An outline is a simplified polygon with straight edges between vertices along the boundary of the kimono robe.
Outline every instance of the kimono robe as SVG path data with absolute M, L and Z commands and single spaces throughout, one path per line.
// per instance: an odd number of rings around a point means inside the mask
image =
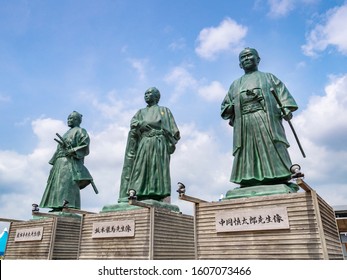
M 273 74 L 256 71 L 245 75 L 233 82 L 221 106 L 221 115 L 223 119 L 229 120 L 229 124 L 234 127 L 233 136 L 233 152 L 234 158 L 230 181 L 245 186 L 282 183 L 288 181 L 291 175 L 290 171 L 291 161 L 287 149 L 289 146 L 282 123 L 282 118 L 281 111 L 270 89 L 274 89 L 284 108 L 289 111 L 294 111 L 298 108 L 296 103 L 284 84 L 276 77 Z
M 82 189 L 92 182 L 93 179 L 88 170 L 84 165 L 84 157 L 89 154 L 89 147 L 90 139 L 85 129 L 78 127 L 73 127 L 65 133 L 62 137 L 67 146 L 65 148 L 64 145 L 58 144 L 57 149 L 49 163 L 54 166 L 51 168 L 45 191 L 39 206 L 45 208 L 61 209 L 64 200 L 68 200 L 68 206 L 71 208 L 81 209 L 80 194 L 80 189 Z M 73 150 L 73 154 L 70 156 L 66 156 L 66 150 Z
M 131 121 L 124 161 L 119 198 L 118 202 L 124 202 L 128 201 L 128 190 L 133 189 L 136 191 L 138 200 L 148 199 L 161 200 L 170 195 L 171 191 L 170 164 L 170 156 L 175 150 L 175 146 L 180 138 L 180 134 L 171 111 L 168 108 L 154 105 L 139 110 L 134 116 Z

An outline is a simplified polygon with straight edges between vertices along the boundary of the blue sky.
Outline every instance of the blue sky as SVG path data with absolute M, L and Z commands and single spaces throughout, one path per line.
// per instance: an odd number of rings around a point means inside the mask
M 232 130 L 220 116 L 220 105 L 232 81 L 243 74 L 238 65 L 238 54 L 245 46 L 258 49 L 261 59 L 259 69 L 276 75 L 285 83 L 300 107 L 292 120 L 307 157 L 302 157 L 290 130 L 286 129 L 291 146 L 289 151 L 293 162 L 300 164 L 305 174 L 305 181 L 331 205 L 347 205 L 347 187 L 345 182 L 347 171 L 347 35 L 347 1 L 304 0 L 206 1 L 123 0 L 41 1 L 0 1 L 0 217 L 28 220 L 31 216 L 31 204 L 40 202 L 50 169 L 48 162 L 57 146 L 53 140 L 56 132 L 62 134 L 67 130 L 66 121 L 68 114 L 75 110 L 83 114 L 82 126 L 88 130 L 91 138 L 91 152 L 84 162 L 93 176 L 100 193 L 96 196 L 89 187 L 81 192 L 83 209 L 98 212 L 103 206 L 117 201 L 126 140 L 130 119 L 138 109 L 146 106 L 143 97 L 146 89 L 155 85 L 162 93 L 160 105 L 171 108 L 181 132 L 181 139 L 171 159 L 172 201 L 185 213 L 191 214 L 192 204 L 177 199 L 176 183 L 181 180 L 187 187 L 187 194 L 209 201 L 216 200 L 234 186 L 229 180 L 232 162 Z M 8 225 L 0 222 L 0 229 Z

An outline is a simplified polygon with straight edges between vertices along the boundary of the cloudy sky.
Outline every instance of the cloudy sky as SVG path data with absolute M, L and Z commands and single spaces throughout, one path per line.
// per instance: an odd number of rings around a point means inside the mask
M 40 202 L 51 167 L 48 163 L 56 147 L 55 132 L 62 134 L 67 130 L 66 118 L 74 109 L 83 114 L 83 126 L 91 136 L 91 152 L 84 162 L 92 174 L 100 193 L 96 196 L 90 186 L 82 191 L 82 209 L 99 212 L 104 205 L 115 204 L 117 201 L 126 140 L 130 119 L 138 109 L 146 106 L 143 97 L 146 88 L 157 86 L 163 95 L 159 104 L 170 108 L 181 131 L 181 139 L 171 159 L 172 203 L 178 205 L 183 213 L 192 214 L 192 204 L 177 199 L 176 185 L 179 180 L 187 186 L 187 194 L 209 201 L 219 200 L 220 195 L 235 187 L 229 180 L 232 162 L 232 129 L 220 116 L 220 105 L 232 81 L 243 74 L 238 65 L 238 53 L 245 47 L 255 47 L 261 56 L 260 71 L 273 73 L 286 84 L 300 107 L 292 121 L 307 156 L 303 158 L 290 130 L 286 130 L 291 147 L 289 151 L 293 162 L 301 165 L 307 183 L 331 205 L 347 205 L 347 67 L 347 1 L 299 0 L 220 0 L 216 1 L 184 0 L 167 1 L 161 0 L 80 0 L 70 1 L 16 0 L 10 1 L 0 0 L 0 217 L 27 220 L 31 218 L 31 204 Z M 0 229 L 7 227 L 7 223 L 0 223 Z

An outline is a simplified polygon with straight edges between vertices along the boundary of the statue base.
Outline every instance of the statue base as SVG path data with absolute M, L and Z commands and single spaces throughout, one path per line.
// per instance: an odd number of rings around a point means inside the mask
M 135 210 L 141 209 L 142 207 L 135 204 L 134 205 L 130 204 L 127 202 L 119 202 L 121 203 L 110 205 L 106 205 L 102 208 L 101 213 L 108 212 L 122 211 Z M 154 207 L 174 212 L 180 212 L 179 207 L 175 205 L 165 202 L 149 199 L 145 200 L 138 201 L 141 203 L 148 205 L 148 207 Z
M 226 194 L 226 198 L 225 196 L 224 200 L 228 199 L 232 199 L 245 197 L 262 196 L 278 194 L 296 193 L 299 189 L 299 188 L 296 184 L 292 183 L 291 183 L 286 184 L 266 185 L 262 185 L 247 187 L 241 187 L 243 188 L 238 187 L 232 190 L 229 190 Z
M 81 234 L 81 240 L 79 254 L 79 259 L 88 260 L 102 260 L 106 259 L 113 260 L 145 260 L 194 259 L 195 254 L 194 237 L 194 218 L 190 216 L 156 207 L 145 207 L 131 208 L 131 210 L 120 210 L 124 205 L 118 205 L 115 207 L 104 207 L 103 211 L 97 214 L 86 214 L 83 219 Z
M 47 216 L 33 215 L 32 219 L 30 220 L 35 221 L 45 219 L 47 219 L 49 217 L 55 217 L 53 216 L 59 217 L 72 218 L 81 219 L 81 215 L 80 215 L 73 213 L 69 213 L 61 211 L 50 211 L 49 214 L 49 216 Z
M 21 221 L 11 222 L 9 232 L 8 240 L 4 258 L 17 260 L 19 259 L 62 260 L 76 260 L 78 256 L 79 243 L 81 226 L 81 216 L 64 213 L 60 213 L 56 212 L 55 214 L 46 214 L 42 213 L 43 217 L 38 213 L 34 215 L 32 220 L 28 221 Z
M 333 209 L 312 189 L 301 180 L 297 180 L 298 185 L 306 192 L 290 193 L 247 197 L 230 199 L 217 202 L 210 202 L 194 200 L 196 219 L 196 259 L 206 260 L 210 259 L 231 260 L 251 259 L 258 260 L 284 260 L 343 259 L 342 249 Z

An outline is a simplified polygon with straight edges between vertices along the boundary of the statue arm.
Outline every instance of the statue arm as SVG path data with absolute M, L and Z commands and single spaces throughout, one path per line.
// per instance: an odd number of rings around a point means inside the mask
M 132 118 L 130 124 L 131 129 L 136 129 L 140 127 L 141 123 L 140 115 L 140 111 L 138 111 Z
M 67 150 L 66 155 L 69 156 L 74 157 L 78 159 L 82 159 L 89 154 L 89 149 L 90 139 L 88 134 L 86 130 L 82 128 L 80 128 L 76 133 L 74 137 L 75 137 L 74 141 L 73 142 L 75 145 L 71 147 Z
M 286 113 L 286 115 L 288 115 L 292 112 L 296 111 L 298 108 L 297 104 L 293 97 L 283 82 L 281 81 L 275 76 L 271 74 L 270 76 L 271 78 L 271 82 L 273 85 L 275 89 L 275 91 Z
M 229 123 L 232 127 L 234 122 L 235 116 L 235 112 L 234 101 L 231 96 L 232 96 L 231 94 L 232 86 L 231 86 L 228 93 L 225 97 L 221 105 L 221 117 L 226 120 L 229 120 Z
M 131 130 L 135 131 L 139 133 L 141 132 L 150 130 L 151 128 L 143 119 L 143 117 L 140 109 L 133 117 L 131 120 L 130 125 Z
M 164 132 L 164 134 L 167 140 L 168 148 L 170 154 L 172 154 L 175 150 L 177 142 L 180 140 L 180 132 L 178 128 L 172 113 L 171 113 L 170 109 L 169 109 L 165 107 L 161 107 L 160 110 L 162 118 L 161 120 L 162 122 L 162 128 Z
M 170 133 L 174 139 L 175 139 L 177 143 L 179 139 L 180 141 L 180 132 L 178 128 L 174 118 L 173 115 L 169 109 L 167 109 L 168 115 L 168 117 Z

